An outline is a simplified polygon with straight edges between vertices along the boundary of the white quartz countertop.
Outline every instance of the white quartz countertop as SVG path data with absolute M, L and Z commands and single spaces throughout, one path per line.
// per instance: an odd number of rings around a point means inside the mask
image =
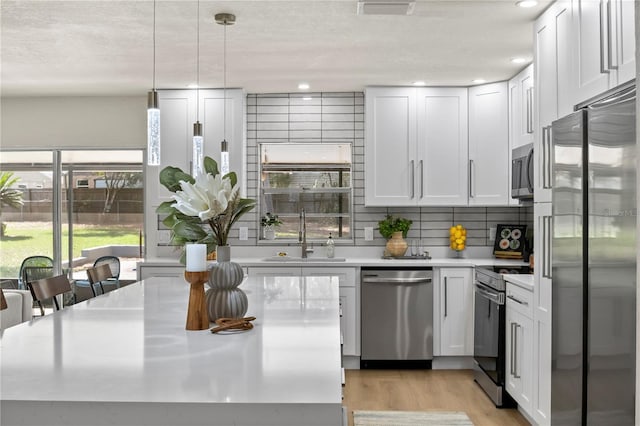
M 262 277 L 247 277 L 240 288 L 247 293 L 249 304 L 247 315 L 256 316 L 253 330 L 234 334 L 212 334 L 209 330 L 185 331 L 185 324 L 189 287 L 184 280 L 172 278 L 152 278 L 66 308 L 62 311 L 5 330 L 0 340 L 2 381 L 0 385 L 3 424 L 94 424 L 94 416 L 107 415 L 99 424 L 205 424 L 219 424 L 310 425 L 339 424 L 341 413 L 341 375 L 338 277 Z M 148 404 L 165 408 L 151 411 Z
M 534 274 L 503 274 L 503 278 L 508 282 L 516 285 L 525 289 L 529 291 L 533 291 L 534 287 Z
M 384 259 L 380 257 L 338 257 L 333 260 L 320 257 L 312 257 L 305 260 L 293 257 L 273 261 L 274 256 L 252 257 L 246 257 L 232 256 L 233 261 L 247 267 L 290 266 L 327 266 L 338 267 L 342 266 L 355 267 L 462 267 L 489 266 L 521 266 L 529 264 L 519 260 L 488 258 L 442 258 L 422 259 Z M 143 262 L 148 266 L 165 266 L 170 265 L 181 266 L 177 260 L 165 259 L 150 259 Z

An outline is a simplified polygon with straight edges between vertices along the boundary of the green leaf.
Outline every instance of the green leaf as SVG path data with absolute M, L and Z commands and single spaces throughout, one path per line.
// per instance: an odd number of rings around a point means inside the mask
M 223 179 L 228 177 L 230 180 L 231 185 L 232 187 L 236 185 L 237 183 L 237 176 L 235 172 L 230 172 L 223 176 Z
M 203 164 L 205 172 L 210 174 L 214 177 L 218 175 L 219 173 L 218 165 L 216 161 L 210 157 L 206 156 L 203 161 Z
M 193 184 L 196 180 L 188 174 L 184 172 L 179 168 L 170 166 L 166 166 L 160 173 L 159 178 L 160 183 L 167 188 L 170 192 L 175 192 L 181 189 L 180 185 L 180 181 L 183 180 Z
M 174 234 L 187 239 L 190 241 L 197 241 L 206 237 L 207 235 L 206 233 L 200 225 L 192 222 L 182 221 L 178 221 L 172 229 Z
M 166 201 L 162 203 L 156 208 L 156 213 L 159 214 L 174 214 L 177 210 L 171 205 L 175 203 L 175 201 Z

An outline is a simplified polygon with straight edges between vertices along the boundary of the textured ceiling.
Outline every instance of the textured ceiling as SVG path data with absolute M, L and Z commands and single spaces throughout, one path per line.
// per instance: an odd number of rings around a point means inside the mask
M 223 26 L 214 23 L 213 14 L 230 11 L 236 15 L 237 24 L 227 27 L 227 87 L 242 87 L 249 93 L 295 92 L 300 81 L 309 82 L 311 91 L 359 91 L 369 85 L 407 85 L 422 79 L 429 85 L 470 85 L 475 78 L 497 81 L 510 78 L 524 66 L 510 63 L 511 57 L 524 56 L 531 60 L 533 55 L 533 21 L 550 2 L 544 2 L 531 9 L 517 8 L 514 1 L 442 1 L 418 0 L 412 16 L 356 16 L 357 2 L 344 0 L 234 1 L 219 2 L 200 0 L 200 82 L 202 87 L 223 87 Z M 103 1 L 1 0 L 1 87 L 3 96 L 75 95 L 143 95 L 151 88 L 153 71 L 153 1 Z M 157 0 L 156 5 L 156 88 L 185 88 L 196 81 L 197 2 L 192 0 L 171 1 Z

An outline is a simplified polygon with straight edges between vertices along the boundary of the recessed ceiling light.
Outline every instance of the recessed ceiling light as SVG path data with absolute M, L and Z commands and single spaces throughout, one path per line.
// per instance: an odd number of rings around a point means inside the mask
M 198 85 L 194 83 L 191 83 L 187 85 L 187 88 L 192 89 L 197 89 L 198 87 Z
M 314 98 L 306 96 L 302 98 L 304 101 L 309 101 L 313 99 Z
M 511 62 L 515 64 L 522 64 L 526 62 L 527 60 L 526 58 L 520 57 L 515 57 L 511 59 Z
M 476 79 L 472 80 L 472 83 L 477 84 L 487 83 L 486 82 L 486 81 L 487 80 L 479 78 L 481 79 Z
M 310 85 L 307 83 L 301 83 L 298 85 L 298 89 L 302 90 L 306 90 L 310 88 Z
M 519 7 L 526 8 L 530 8 L 535 6 L 539 3 L 538 2 L 537 0 L 519 0 L 521 1 L 517 1 L 516 4 Z
M 417 81 L 413 82 L 413 85 L 416 86 L 425 86 L 426 84 L 426 82 L 424 81 Z

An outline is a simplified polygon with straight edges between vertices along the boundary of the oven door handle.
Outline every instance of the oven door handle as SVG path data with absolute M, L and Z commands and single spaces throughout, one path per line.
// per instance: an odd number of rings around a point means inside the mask
M 475 290 L 477 294 L 496 303 L 503 306 L 505 302 L 503 293 L 495 293 L 487 290 L 482 286 L 476 283 Z

